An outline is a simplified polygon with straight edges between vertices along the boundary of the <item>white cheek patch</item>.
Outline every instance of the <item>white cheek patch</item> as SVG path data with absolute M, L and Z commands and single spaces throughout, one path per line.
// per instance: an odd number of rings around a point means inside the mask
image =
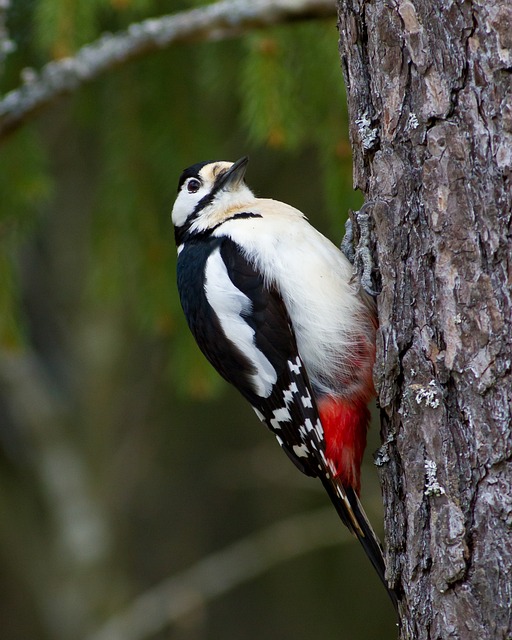
M 190 204 L 184 194 L 180 193 L 177 198 L 173 207 L 171 218 L 173 223 L 175 227 L 180 227 L 184 225 L 188 216 L 193 209 L 190 208 Z
M 273 386 L 277 380 L 277 374 L 273 366 L 261 351 L 255 345 L 255 332 L 244 320 L 241 313 L 250 314 L 252 307 L 251 300 L 236 287 L 229 278 L 225 265 L 218 248 L 208 257 L 205 268 L 205 292 L 208 302 L 217 316 L 226 337 L 244 354 L 256 372 L 250 376 L 254 391 L 258 396 L 266 398 L 270 396 Z
M 177 197 L 172 210 L 171 218 L 174 226 L 179 227 L 183 226 L 194 211 L 196 206 L 205 195 L 207 195 L 208 189 L 204 186 L 195 193 L 189 193 L 184 186 Z

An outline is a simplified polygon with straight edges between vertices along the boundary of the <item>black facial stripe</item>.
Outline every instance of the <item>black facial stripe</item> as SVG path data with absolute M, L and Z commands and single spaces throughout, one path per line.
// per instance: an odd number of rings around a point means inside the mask
M 192 213 L 187 220 L 191 221 L 195 219 L 202 210 L 212 202 L 215 196 L 217 191 L 216 191 L 215 187 L 199 201 L 195 207 Z
M 189 219 L 191 221 L 206 207 L 213 202 L 218 192 L 223 189 L 223 181 L 222 179 L 226 173 L 229 169 L 229 168 L 216 175 L 214 184 L 210 192 L 203 197 L 198 203 Z M 200 168 L 202 168 L 206 163 L 199 163 L 201 164 Z M 194 165 L 196 167 L 200 165 Z

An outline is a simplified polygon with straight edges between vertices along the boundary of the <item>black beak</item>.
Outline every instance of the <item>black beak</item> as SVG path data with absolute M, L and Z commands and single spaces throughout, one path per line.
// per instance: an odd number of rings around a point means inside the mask
M 244 156 L 235 162 L 225 173 L 221 175 L 217 183 L 217 188 L 220 190 L 231 189 L 235 189 L 243 182 L 247 166 L 249 160 L 248 156 Z

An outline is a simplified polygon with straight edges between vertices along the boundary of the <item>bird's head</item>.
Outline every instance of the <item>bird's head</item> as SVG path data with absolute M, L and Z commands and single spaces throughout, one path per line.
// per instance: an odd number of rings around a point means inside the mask
M 223 161 L 198 163 L 186 169 L 180 177 L 178 185 L 178 194 L 172 210 L 172 221 L 174 225 L 178 245 L 187 236 L 207 232 L 215 227 L 228 217 L 233 210 L 248 203 L 255 197 L 244 181 L 248 158 L 246 156 L 233 163 Z

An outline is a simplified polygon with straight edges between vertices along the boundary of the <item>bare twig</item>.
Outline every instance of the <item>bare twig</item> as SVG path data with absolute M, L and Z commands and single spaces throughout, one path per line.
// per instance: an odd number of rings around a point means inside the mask
M 138 597 L 122 612 L 114 616 L 87 640 L 146 640 L 201 606 L 281 563 L 316 549 L 348 543 L 352 538 L 346 529 L 340 527 L 330 508 L 305 515 L 296 516 L 280 522 L 201 560 L 194 566 L 180 574 L 170 578 Z
M 126 32 L 113 35 L 106 34 L 96 41 L 80 49 L 75 56 L 48 63 L 40 72 L 25 70 L 23 85 L 7 94 L 0 102 L 0 139 L 20 127 L 40 109 L 50 104 L 60 96 L 70 93 L 85 83 L 95 79 L 116 67 L 160 49 L 164 49 L 175 43 L 196 40 L 217 40 L 235 37 L 254 29 L 291 21 L 334 16 L 335 12 L 334 0 L 226 0 L 208 6 L 176 14 L 148 20 L 131 25 Z

